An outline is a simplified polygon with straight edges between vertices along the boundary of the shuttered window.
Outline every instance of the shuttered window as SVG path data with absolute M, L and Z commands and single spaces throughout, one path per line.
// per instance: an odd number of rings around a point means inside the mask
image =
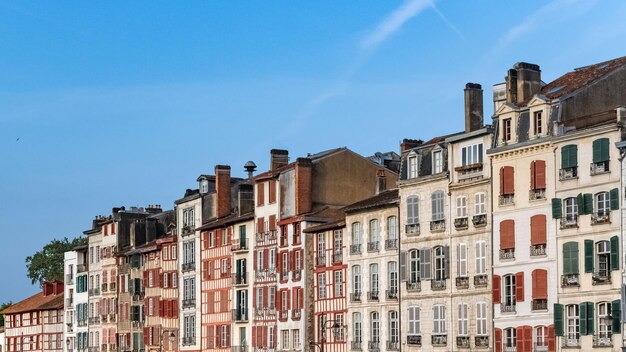
M 415 224 L 419 223 L 419 201 L 418 197 L 414 196 L 409 196 L 407 199 L 407 224 Z
M 431 272 L 432 268 L 431 264 L 432 252 L 430 248 L 420 249 L 419 255 L 419 259 L 420 268 L 419 272 L 421 280 L 430 279 L 431 277 Z
M 268 200 L 269 204 L 275 203 L 276 201 L 276 180 L 270 180 L 269 183 L 269 191 Z
M 593 154 L 593 163 L 599 163 L 611 160 L 610 159 L 609 148 L 609 138 L 601 138 L 596 140 L 592 142 Z
M 465 243 L 459 243 L 457 247 L 457 276 L 460 277 L 467 277 L 468 275 L 468 260 L 467 255 L 468 257 L 467 244 Z
M 567 275 L 574 274 L 579 274 L 579 251 L 577 242 L 568 242 L 563 245 L 563 274 Z
M 493 275 L 493 282 L 492 299 L 494 304 L 498 304 L 501 303 L 501 277 L 498 275 Z
M 562 148 L 561 153 L 561 168 L 564 169 L 570 168 L 577 167 L 577 145 L 567 145 Z
M 475 271 L 476 275 L 482 275 L 486 274 L 486 256 L 487 258 L 486 249 L 486 242 L 481 240 L 475 243 L 475 261 L 476 259 L 475 267 Z
M 554 332 L 556 336 L 563 336 L 564 334 L 564 308 L 562 304 L 554 304 Z
M 532 352 L 533 348 L 532 343 L 533 343 L 532 338 L 532 326 L 520 326 L 516 328 L 516 352 Z
M 515 249 L 515 224 L 514 220 L 504 220 L 504 221 L 500 222 L 500 249 Z
M 619 251 L 619 245 L 620 245 L 618 236 L 613 236 L 610 240 L 610 248 L 611 252 L 610 261 L 611 262 L 610 269 L 611 271 L 618 270 L 620 269 L 619 258 L 620 258 Z
M 531 163 L 531 190 L 537 190 L 546 188 L 546 164 L 544 160 L 537 160 L 532 162 Z
M 547 270 L 541 269 L 537 269 L 532 272 L 532 296 L 533 300 L 540 300 L 547 299 Z
M 542 214 L 538 214 L 531 217 L 531 245 L 537 245 L 546 244 L 546 216 Z
M 435 221 L 443 220 L 444 218 L 444 192 L 442 191 L 436 191 L 431 195 L 432 201 L 432 220 Z
M 517 302 L 523 302 L 524 300 L 524 272 L 519 272 L 515 274 L 515 298 Z
M 263 182 L 261 182 L 257 184 L 257 206 L 262 205 L 264 204 L 265 192 L 265 183 Z
M 505 166 L 500 169 L 500 195 L 512 195 L 515 193 L 514 188 L 514 168 L 511 166 Z

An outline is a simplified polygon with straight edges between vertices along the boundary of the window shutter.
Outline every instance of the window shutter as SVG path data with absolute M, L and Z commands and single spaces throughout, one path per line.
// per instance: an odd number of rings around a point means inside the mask
M 502 189 L 501 195 L 510 195 L 515 193 L 514 186 L 514 168 L 511 166 L 506 166 L 502 168 L 502 176 L 503 180 Z
M 525 330 L 525 326 L 520 326 L 516 327 L 516 351 L 525 352 L 526 352 L 525 345 L 525 333 L 524 335 Z
M 532 352 L 533 350 L 533 342 L 532 340 L 533 330 L 531 326 L 525 326 L 524 329 L 524 337 L 523 335 L 524 343 L 524 352 Z
M 592 214 L 593 212 L 593 195 L 589 193 L 583 195 L 583 200 L 584 214 Z
M 400 254 L 400 281 L 407 281 L 407 269 L 406 271 L 407 263 L 407 252 L 405 251 L 401 251 Z
M 546 244 L 546 216 L 542 214 L 538 214 L 531 217 L 531 245 Z
M 264 193 L 265 183 L 263 182 L 261 182 L 257 184 L 257 205 L 263 205 L 264 203 Z
M 443 247 L 444 255 L 444 278 L 447 279 L 450 277 L 450 269 L 449 250 L 449 246 L 445 246 Z
M 554 304 L 554 331 L 556 336 L 563 336 L 564 332 L 563 310 L 563 305 L 561 304 Z
M 275 231 L 276 229 L 276 215 L 270 215 L 269 218 L 269 230 L 271 231 Z
M 619 300 L 614 300 L 611 304 L 611 314 L 613 318 L 612 321 L 612 332 L 616 333 L 620 333 L 621 331 L 621 319 L 620 321 L 621 313 L 621 301 Z
M 586 317 L 587 321 L 587 332 L 590 336 L 594 334 L 594 303 L 592 302 L 586 302 L 587 306 L 587 313 Z
M 556 352 L 556 344 L 555 331 L 554 324 L 552 324 L 548 326 L 548 335 L 547 340 L 548 348 L 548 352 Z
M 579 304 L 579 324 L 580 334 L 583 335 L 588 335 L 587 322 L 588 324 L 587 313 L 587 302 L 583 302 Z
M 577 146 L 575 145 L 567 145 L 562 148 L 561 154 L 562 158 L 561 163 L 561 168 L 568 168 L 577 167 Z
M 593 150 L 593 162 L 596 163 L 607 161 L 609 161 L 609 138 L 601 138 L 596 140 L 592 142 Z
M 584 240 L 585 269 L 586 274 L 587 273 L 592 273 L 594 269 L 594 245 L 593 240 Z
M 457 244 L 457 261 L 456 259 L 457 266 L 456 277 L 460 277 L 461 275 L 461 245 L 459 244 Z
M 537 269 L 532 272 L 532 282 L 533 286 L 532 289 L 532 299 L 547 299 L 547 271 L 543 269 Z
M 532 161 L 530 164 L 530 188 L 531 190 L 535 190 L 537 188 L 536 185 L 536 161 Z M 520 340 L 522 339 L 518 339 L 518 343 Z M 521 338 L 521 335 L 517 335 L 520 336 Z
M 585 214 L 584 205 L 584 198 L 582 193 L 579 193 L 576 197 L 576 202 L 578 209 L 578 214 Z
M 495 331 L 495 351 L 498 352 L 502 352 L 502 330 L 498 328 L 496 328 Z
M 420 249 L 420 279 L 425 280 L 427 280 L 431 278 L 431 249 L 429 248 L 423 248 L 425 249 Z
M 613 236 L 610 240 L 611 258 L 611 270 L 618 270 L 620 269 L 619 260 L 620 259 L 619 252 L 619 237 L 617 236 Z
M 501 303 L 501 277 L 498 275 L 493 275 L 493 280 L 492 299 L 494 304 L 498 304 Z
M 579 274 L 578 253 L 578 242 L 568 242 L 563 245 L 563 274 Z
M 262 234 L 260 233 L 264 233 L 264 219 L 263 217 L 259 217 L 257 220 L 257 233 Z
M 618 210 L 619 208 L 619 192 L 618 188 L 615 188 L 610 190 L 610 209 L 613 210 Z
M 519 272 L 515 274 L 516 294 L 516 301 L 519 302 L 523 302 L 524 300 L 524 272 Z
M 144 327 L 143 332 L 143 341 L 144 345 L 150 345 L 150 341 L 149 337 L 150 329 L 149 327 Z
M 499 174 L 500 178 L 500 195 L 504 195 L 504 179 L 505 175 L 504 171 L 504 167 L 501 167 Z
M 552 198 L 552 216 L 555 220 L 556 219 L 562 218 L 562 200 L 559 198 Z
M 504 220 L 504 221 L 500 222 L 500 249 L 515 249 L 515 242 L 514 227 L 515 225 L 514 220 Z
M 267 249 L 266 248 L 263 252 L 263 262 L 264 268 L 262 269 L 268 269 L 269 267 L 269 250 Z
M 530 165 L 534 166 L 531 176 L 532 176 L 531 181 L 531 189 L 546 189 L 546 162 L 543 160 L 537 160 Z

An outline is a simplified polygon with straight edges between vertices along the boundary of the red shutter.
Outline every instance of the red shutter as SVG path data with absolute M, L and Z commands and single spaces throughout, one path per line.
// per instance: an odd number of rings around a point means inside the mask
M 279 280 L 282 281 L 282 274 L 281 276 L 282 270 L 282 253 L 284 252 L 279 252 L 278 255 L 278 260 L 276 264 L 277 270 L 279 274 Z
M 497 275 L 493 275 L 493 284 L 492 295 L 493 295 L 492 299 L 494 304 L 499 304 L 501 301 L 501 277 Z
M 222 346 L 225 347 L 229 347 L 230 345 L 230 325 L 227 325 L 226 328 L 226 346 Z
M 264 266 L 263 270 L 269 268 L 269 250 L 267 249 L 266 248 L 263 252 L 264 258 L 263 262 Z
M 276 200 L 276 181 L 274 180 L 270 180 L 269 183 L 269 190 L 268 201 L 270 204 L 275 202 Z
M 530 164 L 530 188 L 531 190 L 535 190 L 536 188 L 536 161 L 532 161 Z
M 546 244 L 546 215 L 542 214 L 538 214 L 531 217 L 531 245 L 535 245 Z
M 498 328 L 496 328 L 495 331 L 495 351 L 498 352 L 502 352 L 502 330 Z
M 256 344 L 257 338 L 256 333 L 257 335 L 257 330 L 258 330 L 256 326 L 252 326 L 252 347 L 260 347 Z
M 548 344 L 548 352 L 556 352 L 556 343 L 555 336 L 554 325 L 549 325 L 548 328 L 548 336 L 547 340 Z
M 546 187 L 546 164 L 544 160 L 538 160 L 536 161 L 535 162 L 535 173 L 534 184 L 535 188 L 532 189 L 545 189 Z
M 525 340 L 524 336 L 525 327 L 523 326 L 519 326 L 515 328 L 516 330 L 516 352 L 525 352 Z
M 173 309 L 173 317 L 178 317 L 178 301 L 176 300 L 174 300 Z
M 263 205 L 264 203 L 264 189 L 265 185 L 264 182 L 261 182 L 257 184 L 257 206 L 259 205 Z
M 263 217 L 259 217 L 257 220 L 257 233 L 263 233 L 264 231 L 264 219 Z
M 263 290 L 263 307 L 267 307 L 269 306 L 268 301 L 268 295 L 269 291 L 268 287 L 264 287 Z
M 500 195 L 503 195 L 504 193 L 504 167 L 502 167 L 499 172 L 500 182 Z
M 516 301 L 519 302 L 523 302 L 524 300 L 524 272 L 519 272 L 515 274 L 516 294 Z
M 148 271 L 146 270 L 144 271 L 143 272 L 143 287 L 148 287 Z
M 276 229 L 276 215 L 270 215 L 269 218 L 269 230 L 271 231 L 275 231 Z
M 291 270 L 295 270 L 296 266 L 295 265 L 296 251 L 298 250 L 293 250 L 289 252 L 289 267 Z
M 531 326 L 525 326 L 524 329 L 524 348 L 523 352 L 533 352 L 532 340 L 533 330 Z
M 149 329 L 148 327 L 144 327 L 143 332 L 143 341 L 145 345 L 150 345 L 149 334 Z
M 158 311 L 158 315 L 159 317 L 163 317 L 164 315 L 164 305 L 165 301 L 161 300 L 159 300 Z
M 501 170 L 501 195 L 509 195 L 515 193 L 514 188 L 514 168 L 510 166 L 504 166 Z
M 286 299 L 287 297 L 287 302 L 286 304 L 287 310 L 291 309 L 291 298 L 292 292 L 289 290 L 287 290 Z
M 533 289 L 532 287 L 532 299 L 547 299 L 547 270 L 541 269 L 537 269 L 532 272 Z
M 515 224 L 514 220 L 505 220 L 500 222 L 500 249 L 515 249 Z
M 303 294 L 304 290 L 303 288 L 299 288 L 298 290 L 299 296 L 299 307 L 296 308 L 301 309 L 304 307 L 304 301 Z

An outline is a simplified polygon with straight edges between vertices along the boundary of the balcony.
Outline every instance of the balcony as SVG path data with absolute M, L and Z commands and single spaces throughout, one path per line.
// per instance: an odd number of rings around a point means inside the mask
M 302 272 L 300 269 L 296 269 L 292 270 L 292 281 L 297 281 L 301 280 L 301 276 Z
M 259 271 L 255 271 L 255 280 L 258 281 L 268 281 L 275 280 L 276 278 L 276 273 L 275 268 L 270 268 L 263 270 Z
M 562 347 L 566 348 L 571 347 L 576 347 L 574 348 L 580 347 L 580 340 L 578 336 L 565 336 L 561 338 L 562 343 Z
M 185 346 L 195 345 L 195 337 L 192 336 L 182 337 L 182 345 Z
M 388 250 L 393 250 L 398 249 L 398 239 L 387 239 L 385 242 L 385 249 Z
M 238 346 L 231 346 L 231 351 L 234 352 L 248 352 L 249 350 L 247 345 L 240 345 Z
M 547 311 L 548 309 L 548 304 L 547 299 L 533 299 L 532 301 L 532 305 L 531 307 L 532 311 Z
M 301 319 L 301 315 L 302 313 L 301 309 L 293 309 L 292 308 L 291 313 L 292 320 L 299 320 Z
M 343 260 L 343 253 L 341 252 L 334 252 L 332 256 L 332 260 L 333 264 L 341 264 Z
M 477 215 L 474 215 L 472 218 L 472 222 L 475 228 L 476 227 L 483 227 L 487 225 L 487 218 L 486 214 L 481 214 Z
M 248 320 L 248 313 L 247 309 L 233 309 L 232 311 L 233 321 L 236 322 L 247 322 Z
M 412 281 L 414 282 L 408 281 L 406 283 L 406 288 L 408 292 L 420 292 L 421 290 L 421 283 L 418 279 L 418 281 Z
M 606 210 L 608 211 L 599 212 L 591 214 L 591 224 L 593 225 L 606 224 L 611 223 L 610 218 L 610 211 Z
M 195 270 L 195 262 L 190 262 L 186 263 L 182 263 L 182 273 L 190 271 Z
M 566 274 L 561 276 L 561 286 L 564 287 L 580 287 L 579 274 Z
M 77 267 L 77 273 L 80 273 L 88 271 L 87 266 L 84 264 L 78 264 Z
M 276 317 L 276 311 L 275 307 L 271 306 L 272 307 L 257 307 L 255 310 L 255 317 L 258 319 L 275 319 Z
M 145 321 L 141 320 L 134 320 L 131 322 L 132 328 L 136 329 L 140 329 L 144 327 L 145 323 Z
M 97 346 L 90 346 L 92 347 L 88 347 L 88 352 L 100 352 L 100 348 Z
M 280 282 L 287 282 L 289 279 L 289 273 L 291 273 L 287 270 L 285 270 L 279 273 Z
M 467 217 L 462 217 L 454 219 L 454 225 L 456 230 L 464 230 L 468 228 L 468 222 L 469 222 Z
M 502 303 L 500 306 L 500 312 L 503 313 L 515 313 L 516 311 L 516 305 L 514 304 L 508 304 Z
M 390 342 L 389 339 L 386 343 L 386 350 L 389 351 L 399 351 L 399 341 L 395 340 L 391 340 Z
M 247 273 L 237 272 L 236 272 L 232 274 L 233 284 L 235 286 L 240 286 L 247 285 Z
M 517 352 L 517 347 L 515 346 L 505 346 L 507 345 L 503 346 L 503 352 Z M 522 351 L 521 351 L 519 352 L 524 352 Z
M 578 228 L 578 215 L 576 214 L 574 215 L 565 215 L 567 216 L 561 218 L 560 221 L 560 229 Z
M 140 302 L 144 300 L 145 296 L 145 292 L 144 291 L 140 291 L 135 293 L 132 295 L 132 301 L 135 302 Z
M 86 327 L 88 324 L 87 320 L 77 320 L 77 326 L 80 327 Z
M 380 250 L 380 244 L 378 241 L 374 241 L 372 242 L 368 242 L 367 247 L 367 251 L 370 252 L 379 252 Z
M 350 255 L 357 255 L 362 253 L 361 246 L 361 244 L 351 244 L 349 250 Z
M 454 170 L 458 172 L 458 176 L 459 182 L 465 182 L 481 178 L 483 177 L 483 163 L 474 163 L 476 164 L 462 165 L 464 166 L 455 167 Z
M 326 264 L 326 257 L 324 255 L 320 255 L 316 257 L 316 266 L 325 266 Z
M 562 181 L 578 178 L 577 173 L 577 167 L 569 167 L 571 168 L 567 168 L 561 169 L 559 171 L 559 180 Z
M 598 333 L 593 335 L 593 347 L 612 347 L 613 345 L 612 339 L 612 335 L 611 331 L 606 333 Z
M 458 277 L 455 279 L 456 283 L 456 287 L 459 289 L 468 289 L 469 287 L 469 277 Z
M 513 248 L 509 249 L 501 249 L 499 252 L 499 256 L 500 260 L 514 260 L 515 258 L 515 249 Z
M 98 288 L 92 288 L 94 289 L 89 289 L 88 294 L 90 296 L 99 295 L 100 293 L 100 289 Z
M 110 318 L 108 318 L 111 323 L 112 323 L 116 322 L 117 318 L 116 314 L 109 314 L 108 317 Z
M 456 344 L 458 348 L 469 348 L 470 346 L 470 341 L 469 336 L 457 336 L 456 339 Z
M 108 290 L 108 285 L 107 283 L 103 283 L 102 285 L 101 283 L 101 288 L 102 292 L 107 292 Z
M 434 346 L 446 346 L 447 344 L 447 335 L 443 334 L 436 334 L 431 336 L 431 344 Z
M 475 344 L 476 348 L 488 348 L 489 346 L 489 336 L 475 336 Z
M 387 299 L 396 300 L 398 299 L 398 290 L 397 288 L 393 288 L 389 290 L 386 290 L 386 295 Z
M 371 301 L 378 301 L 379 299 L 379 292 L 377 291 L 369 291 L 368 294 L 368 300 Z
M 108 345 L 106 344 L 102 344 L 101 347 L 101 352 L 108 352 Z
M 282 309 L 279 311 L 278 318 L 281 321 L 286 321 L 288 320 L 289 312 L 287 309 Z
M 509 194 L 507 195 L 500 195 L 499 198 L 499 205 L 502 206 L 514 205 L 514 194 Z
M 432 280 L 431 281 L 431 290 L 436 291 L 445 290 L 446 288 L 446 281 L 445 279 L 439 280 L 434 279 Z
M 361 292 L 354 292 L 350 294 L 350 298 L 351 302 L 361 302 Z
M 407 345 L 412 346 L 420 346 L 422 345 L 421 336 L 422 335 L 407 335 Z
M 547 342 L 536 342 L 533 344 L 534 348 L 533 351 L 536 352 L 548 352 L 548 347 Z
M 93 316 L 95 317 L 90 317 L 89 320 L 88 319 L 90 325 L 93 324 L 99 324 L 100 322 L 100 317 L 98 316 Z
M 487 287 L 488 285 L 488 275 L 484 274 L 482 275 L 475 275 L 474 278 L 474 286 L 477 287 Z
M 413 224 L 407 224 L 405 227 L 405 231 L 407 236 L 416 236 L 420 235 L 420 225 L 419 223 L 415 223 Z
M 194 233 L 195 231 L 194 227 L 190 225 L 186 225 L 182 227 L 181 233 L 181 237 L 185 237 L 190 235 Z
M 109 319 L 108 315 L 104 314 L 102 315 L 101 316 L 101 320 L 103 323 L 107 323 L 108 321 L 108 317 Z
M 194 308 L 196 304 L 196 302 L 195 298 L 190 298 L 188 299 L 183 299 L 182 302 L 182 307 L 185 308 Z
M 445 231 L 446 226 L 444 218 L 440 220 L 432 220 L 430 223 L 430 232 L 441 232 Z
M 241 239 L 237 239 L 233 240 L 233 242 L 231 246 L 231 251 L 235 253 L 240 253 L 248 251 L 248 243 L 247 238 L 239 238 Z
M 546 244 L 539 244 L 535 245 L 531 245 L 530 248 L 530 255 L 531 257 L 544 256 L 546 255 Z
M 376 352 L 380 351 L 380 342 L 378 341 L 369 341 L 368 344 L 368 351 L 372 352 Z
M 264 241 L 265 243 L 265 233 L 256 233 L 255 235 L 256 243 L 259 244 L 263 244 Z
M 603 271 L 599 272 L 594 272 L 592 276 L 592 283 L 593 285 L 597 285 L 610 284 L 611 282 L 611 275 L 609 271 Z
M 537 200 L 541 200 L 546 199 L 546 190 L 544 189 L 535 189 L 529 191 L 529 199 L 530 201 Z
M 71 274 L 67 274 L 65 277 L 65 284 L 68 285 L 73 285 L 74 283 L 74 276 Z
M 603 161 L 605 162 L 591 163 L 590 166 L 590 173 L 592 176 L 601 174 L 608 173 L 610 172 L 609 167 L 609 161 Z
M 362 343 L 361 341 L 352 341 L 350 344 L 350 350 L 355 351 L 361 351 L 361 347 Z

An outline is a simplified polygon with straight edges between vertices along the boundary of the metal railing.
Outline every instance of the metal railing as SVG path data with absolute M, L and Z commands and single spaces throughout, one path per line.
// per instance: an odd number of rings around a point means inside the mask
M 355 255 L 360 254 L 362 253 L 361 246 L 361 244 L 352 244 L 351 246 L 350 244 L 349 252 L 351 255 Z
M 456 339 L 456 343 L 457 347 L 462 348 L 469 348 L 470 346 L 470 341 L 469 336 L 457 336 Z
M 447 335 L 443 334 L 435 334 L 431 336 L 431 344 L 434 346 L 446 346 L 447 344 Z
M 474 278 L 474 286 L 477 287 L 486 287 L 488 284 L 488 275 L 484 274 L 480 275 L 475 275 Z
M 611 283 L 611 275 L 610 271 L 603 271 L 601 272 L 594 272 L 592 275 L 592 285 L 596 285 L 609 284 Z
M 67 274 L 65 277 L 65 284 L 68 285 L 73 285 L 74 283 L 74 278 L 73 274 Z
M 351 302 L 361 302 L 361 292 L 354 292 L 350 294 L 350 298 Z
M 374 241 L 372 242 L 368 242 L 367 247 L 367 251 L 370 252 L 376 252 L 380 251 L 380 245 L 379 241 Z
M 372 301 L 377 300 L 379 300 L 379 291 L 369 291 L 368 294 L 368 300 Z
M 460 289 L 468 289 L 469 287 L 469 277 L 458 277 L 455 279 L 456 283 L 456 287 Z
M 182 302 L 182 307 L 185 308 L 190 308 L 195 307 L 196 303 L 196 299 L 194 298 L 191 298 L 187 299 L 183 299 Z
M 509 194 L 505 195 L 500 195 L 499 198 L 499 205 L 501 206 L 510 205 L 514 205 L 514 194 Z
M 187 336 L 182 338 L 182 342 L 183 346 L 195 345 L 195 336 Z
M 422 344 L 422 342 L 421 335 L 407 335 L 407 345 L 414 346 L 421 346 Z
M 195 262 L 190 262 L 186 263 L 182 263 L 182 272 L 185 272 L 195 270 Z
M 487 222 L 487 215 L 485 214 L 480 214 L 478 215 L 474 215 L 472 218 L 472 222 L 475 227 L 486 226 Z
M 395 288 L 391 288 L 393 289 L 386 290 L 386 295 L 387 299 L 398 299 L 398 291 L 397 287 Z
M 248 283 L 247 280 L 247 273 L 243 272 L 234 272 L 232 276 L 233 281 L 233 285 L 238 286 L 242 285 L 246 285 Z
M 609 347 L 613 346 L 612 336 L 612 332 L 608 332 L 604 333 L 598 333 L 593 335 L 593 347 Z
M 441 219 L 443 220 L 434 220 L 430 221 L 430 231 L 433 232 L 438 232 L 445 231 L 446 226 L 445 221 L 445 219 Z
M 565 336 L 561 338 L 562 347 L 579 347 L 580 345 L 580 340 L 578 336 L 574 337 L 573 336 L 569 337 L 567 336 Z
M 301 319 L 301 315 L 302 313 L 301 309 L 292 309 L 291 312 L 292 320 L 299 320 Z
M 392 249 L 398 249 L 398 239 L 387 239 L 385 242 L 385 249 L 389 250 Z
M 609 165 L 609 161 L 603 161 L 605 162 L 591 163 L 590 166 L 590 173 L 592 176 L 595 175 L 606 173 L 610 172 Z
M 235 252 L 246 251 L 248 250 L 248 243 L 247 238 L 239 238 L 241 239 L 237 239 L 233 240 L 233 242 L 231 246 L 231 251 Z
M 78 264 L 77 267 L 77 273 L 87 272 L 86 271 L 88 270 L 86 265 L 84 264 Z
M 578 217 L 577 213 L 572 215 L 567 215 L 561 218 L 560 221 L 560 229 L 575 228 L 579 227 L 578 226 Z
M 513 248 L 511 249 L 501 249 L 499 252 L 499 256 L 500 260 L 508 260 L 515 259 L 515 249 Z
M 408 292 L 420 292 L 421 290 L 421 281 L 418 280 L 418 281 L 411 282 L 413 281 L 407 281 L 406 284 L 406 288 Z
M 568 168 L 564 168 L 559 170 L 559 180 L 562 181 L 570 179 L 574 179 L 578 177 L 577 172 L 577 167 L 572 167 Z
M 420 229 L 420 225 L 419 223 L 415 223 L 413 224 L 407 224 L 405 227 L 405 231 L 407 236 L 416 236 L 420 235 L 421 230 Z
M 334 252 L 332 256 L 332 260 L 334 264 L 342 263 L 343 259 L 343 253 L 339 252 Z
M 489 336 L 475 336 L 475 346 L 478 348 L 488 348 L 489 346 Z
M 536 245 L 531 245 L 530 248 L 530 256 L 542 256 L 546 255 L 546 244 L 538 244 Z
M 500 306 L 501 310 L 500 308 L 501 313 L 515 313 L 516 311 L 516 305 L 514 304 L 508 304 L 502 303 Z
M 237 346 L 231 346 L 231 351 L 234 352 L 248 352 L 249 350 L 247 345 L 239 345 Z
M 533 299 L 532 302 L 532 308 L 531 306 L 532 311 L 547 310 L 548 308 L 548 304 L 547 299 Z
M 608 211 L 598 212 L 591 214 L 591 224 L 594 225 L 600 224 L 611 223 L 610 218 L 610 211 L 606 210 Z
M 378 341 L 368 341 L 368 350 L 374 352 L 380 351 L 380 342 Z
M 454 223 L 455 229 L 459 230 L 468 228 L 468 218 L 466 217 L 462 217 L 454 219 Z
M 544 189 L 535 189 L 529 191 L 529 200 L 537 200 L 546 199 L 546 190 Z
M 302 273 L 301 269 L 295 269 L 293 270 L 292 271 L 292 280 L 295 281 L 299 281 L 301 279 L 301 275 Z
M 361 349 L 362 342 L 360 341 L 352 341 L 350 344 L 350 350 L 355 351 L 360 351 Z
M 575 287 L 580 286 L 579 275 L 580 274 L 565 274 L 561 276 L 561 286 L 564 287 Z
M 247 309 L 233 309 L 232 311 L 233 321 L 238 322 L 244 322 L 248 321 L 248 313 Z
M 389 351 L 399 351 L 399 341 L 397 340 L 389 340 L 387 341 L 386 342 L 386 350 Z
M 326 264 L 326 257 L 324 255 L 320 255 L 316 257 L 316 265 L 319 266 L 325 266 Z
M 291 273 L 287 270 L 283 270 L 285 271 L 280 272 L 280 280 L 281 282 L 285 282 L 289 280 L 289 273 Z
M 444 279 L 438 280 L 435 279 L 431 280 L 431 290 L 436 291 L 441 290 L 445 290 L 446 288 L 446 280 Z

